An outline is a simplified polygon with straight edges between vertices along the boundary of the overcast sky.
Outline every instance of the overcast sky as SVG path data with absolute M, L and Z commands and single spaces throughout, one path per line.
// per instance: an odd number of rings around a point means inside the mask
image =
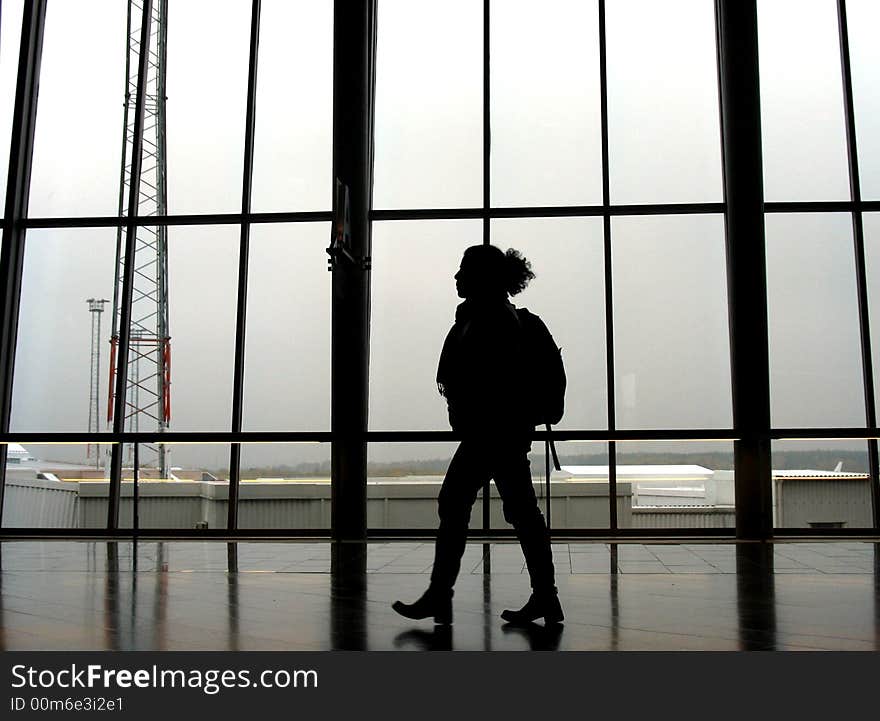
M 731 426 L 731 412 L 722 216 L 615 217 L 612 223 L 617 422 L 619 428 L 706 428 Z M 607 0 L 610 182 L 612 203 L 713 202 L 722 200 L 713 0 Z M 477 207 L 482 203 L 482 3 L 475 0 L 380 0 L 374 205 L 378 208 Z M 492 204 L 499 206 L 601 203 L 597 18 L 594 2 L 505 0 L 492 3 Z M 773 424 L 779 426 L 861 425 L 864 417 L 850 217 L 839 215 L 768 216 L 767 237 Z M 117 211 L 124 86 L 126 3 L 121 0 L 49 0 L 30 201 L 32 216 L 114 215 Z M 251 245 L 244 425 L 246 430 L 330 430 L 330 276 L 325 267 L 329 228 L 321 223 L 254 227 Z M 445 429 L 445 406 L 434 385 L 437 357 L 457 304 L 452 278 L 464 248 L 482 240 L 479 221 L 400 221 L 374 224 L 370 422 L 371 429 Z M 250 1 L 171 0 L 168 29 L 168 212 L 238 212 L 240 200 Z M 849 198 L 835 2 L 831 0 L 760 0 L 759 10 L 766 199 L 771 200 L 837 200 Z M 330 207 L 332 104 L 332 1 L 264 0 L 259 64 L 253 210 L 326 210 Z M 15 382 L 13 430 L 82 431 L 87 427 L 90 320 L 85 299 L 113 296 L 114 229 L 29 231 Z M 603 250 L 601 218 L 501 220 L 492 223 L 492 242 L 518 248 L 532 260 L 537 279 L 515 302 L 543 315 L 562 349 L 570 382 L 564 428 L 604 428 L 607 421 Z M 169 228 L 173 430 L 230 430 L 238 227 Z M 863 198 L 880 199 L 880 52 L 872 36 L 880 11 L 873 0 L 848 0 Z M 0 33 L 0 132 L 8 139 L 22 1 L 3 0 Z M 292 445 L 246 448 L 244 465 L 329 458 L 329 447 Z M 880 220 L 869 215 L 865 223 L 872 302 L 880 291 Z M 177 446 L 172 463 L 222 466 L 228 449 Z M 449 447 L 371 447 L 373 458 L 444 456 Z M 103 325 L 102 412 L 105 399 L 110 312 Z

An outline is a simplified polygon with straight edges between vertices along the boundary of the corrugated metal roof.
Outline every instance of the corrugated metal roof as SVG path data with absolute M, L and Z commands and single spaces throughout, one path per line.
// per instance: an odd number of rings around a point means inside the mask
M 795 469 L 787 469 L 783 470 L 772 470 L 773 477 L 783 480 L 786 479 L 864 479 L 868 478 L 868 473 L 854 473 L 835 471 L 829 471 L 810 469 L 799 470 Z

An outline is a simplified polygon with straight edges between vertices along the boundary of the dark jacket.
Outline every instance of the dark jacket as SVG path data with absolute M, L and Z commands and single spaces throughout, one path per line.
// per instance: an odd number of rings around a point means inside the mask
M 524 333 L 515 307 L 505 299 L 487 301 L 466 300 L 457 307 L 454 324 L 445 340 L 439 363 L 437 377 L 438 388 L 447 401 L 450 425 L 457 432 L 502 433 L 531 431 L 525 406 L 524 385 L 525 372 Z

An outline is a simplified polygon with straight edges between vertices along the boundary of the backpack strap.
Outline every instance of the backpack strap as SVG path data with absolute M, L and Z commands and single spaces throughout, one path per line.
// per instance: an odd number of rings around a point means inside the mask
M 551 456 L 552 458 L 553 466 L 557 471 L 561 469 L 554 442 L 551 436 L 545 442 L 545 512 L 546 522 L 548 530 L 551 528 Z M 551 427 L 549 423 L 544 425 L 548 433 L 551 434 Z
M 561 472 L 561 467 L 559 461 L 555 445 L 555 443 L 551 436 L 548 440 L 548 444 L 552 455 L 554 469 Z M 549 435 L 551 432 L 551 426 L 548 422 L 545 427 Z

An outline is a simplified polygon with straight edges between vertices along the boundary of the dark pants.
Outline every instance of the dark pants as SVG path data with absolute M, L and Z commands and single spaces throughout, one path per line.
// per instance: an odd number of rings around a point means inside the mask
M 533 590 L 541 593 L 555 590 L 554 571 L 549 535 L 543 515 L 540 511 L 532 483 L 528 453 L 532 444 L 528 440 L 466 441 L 461 442 L 448 468 L 438 499 L 440 524 L 435 547 L 435 558 L 431 579 L 432 588 L 444 592 L 451 591 L 459 572 L 461 559 L 465 549 L 468 525 L 472 507 L 479 491 L 486 482 L 493 478 L 502 498 L 504 517 L 515 529 L 525 558 Z

